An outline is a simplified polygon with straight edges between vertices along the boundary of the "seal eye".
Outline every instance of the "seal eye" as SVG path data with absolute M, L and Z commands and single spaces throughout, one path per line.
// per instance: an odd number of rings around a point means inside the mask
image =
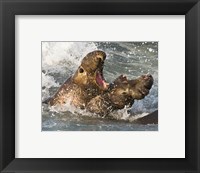
M 81 73 L 85 72 L 84 71 L 83 68 L 80 68 L 79 71 Z
M 122 92 L 123 96 L 124 95 L 128 94 L 126 92 Z

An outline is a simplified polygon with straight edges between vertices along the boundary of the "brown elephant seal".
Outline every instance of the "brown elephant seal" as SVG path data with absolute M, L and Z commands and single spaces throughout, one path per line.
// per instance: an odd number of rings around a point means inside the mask
M 106 58 L 106 54 L 102 51 L 99 50 L 88 53 L 81 62 L 81 64 L 76 71 L 74 75 L 68 78 L 61 86 L 52 98 L 50 98 L 46 101 L 44 102 L 50 104 L 51 106 L 56 105 L 62 105 L 68 102 L 73 105 L 79 108 L 84 109 L 86 104 L 93 98 L 101 93 L 108 88 L 108 85 L 105 80 L 103 76 L 103 68 L 104 62 Z
M 149 92 L 153 84 L 153 77 L 150 75 L 143 75 L 138 78 L 134 80 L 128 80 L 125 76 L 121 75 L 113 82 L 113 86 L 106 92 L 93 98 L 87 105 L 86 109 L 90 112 L 103 116 L 107 115 L 111 112 L 115 110 L 122 109 L 126 106 L 127 106 L 131 107 L 134 102 L 135 98 L 137 100 L 143 99 Z

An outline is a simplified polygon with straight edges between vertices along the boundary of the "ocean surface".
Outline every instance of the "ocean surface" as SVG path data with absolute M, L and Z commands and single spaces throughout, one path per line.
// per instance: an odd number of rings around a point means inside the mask
M 62 110 L 51 107 L 45 104 L 42 104 L 42 131 L 158 131 L 158 124 L 152 124 L 143 125 L 135 123 L 135 120 L 148 114 L 158 109 L 158 42 L 42 42 L 42 100 L 44 100 L 53 95 L 54 95 L 58 88 L 75 72 L 84 56 L 88 53 L 95 50 L 103 50 L 107 55 L 104 65 L 104 77 L 109 84 L 117 77 L 122 74 L 126 75 L 130 79 L 134 79 L 144 74 L 151 74 L 155 80 L 148 96 L 141 100 L 135 100 L 135 101 L 131 109 L 131 114 L 127 112 L 127 108 L 113 112 L 109 117 L 99 117 L 91 114 L 84 110 L 80 110 L 70 105 L 65 105 Z

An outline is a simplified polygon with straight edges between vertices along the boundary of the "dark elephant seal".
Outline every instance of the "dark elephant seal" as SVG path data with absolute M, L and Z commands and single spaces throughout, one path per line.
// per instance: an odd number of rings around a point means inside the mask
M 142 124 L 158 124 L 158 110 L 155 111 L 143 117 L 139 118 L 135 121 L 135 123 Z
M 73 105 L 82 109 L 84 109 L 87 104 L 91 99 L 100 94 L 109 87 L 105 80 L 103 76 L 103 68 L 104 62 L 106 58 L 106 54 L 102 51 L 98 50 L 89 53 L 85 56 L 81 62 L 81 64 L 76 71 L 74 75 L 67 79 L 64 83 L 58 90 L 52 98 L 48 99 L 45 103 L 47 103 L 51 105 L 51 106 L 56 105 L 62 105 L 68 102 Z
M 107 92 L 97 96 L 90 101 L 87 105 L 86 109 L 90 112 L 103 116 L 107 115 L 111 112 L 115 110 L 122 109 L 126 106 L 127 106 L 131 107 L 134 102 L 135 98 L 137 100 L 143 99 L 149 92 L 153 84 L 153 77 L 150 75 L 143 75 L 138 78 L 134 80 L 128 80 L 125 76 L 121 75 L 114 81 L 112 85 Z

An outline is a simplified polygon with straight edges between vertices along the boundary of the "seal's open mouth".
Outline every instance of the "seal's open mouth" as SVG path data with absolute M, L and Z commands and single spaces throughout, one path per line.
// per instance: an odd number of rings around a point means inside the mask
M 103 76 L 102 72 L 98 71 L 96 73 L 96 83 L 101 87 L 104 89 L 108 89 L 109 84 L 106 82 Z

